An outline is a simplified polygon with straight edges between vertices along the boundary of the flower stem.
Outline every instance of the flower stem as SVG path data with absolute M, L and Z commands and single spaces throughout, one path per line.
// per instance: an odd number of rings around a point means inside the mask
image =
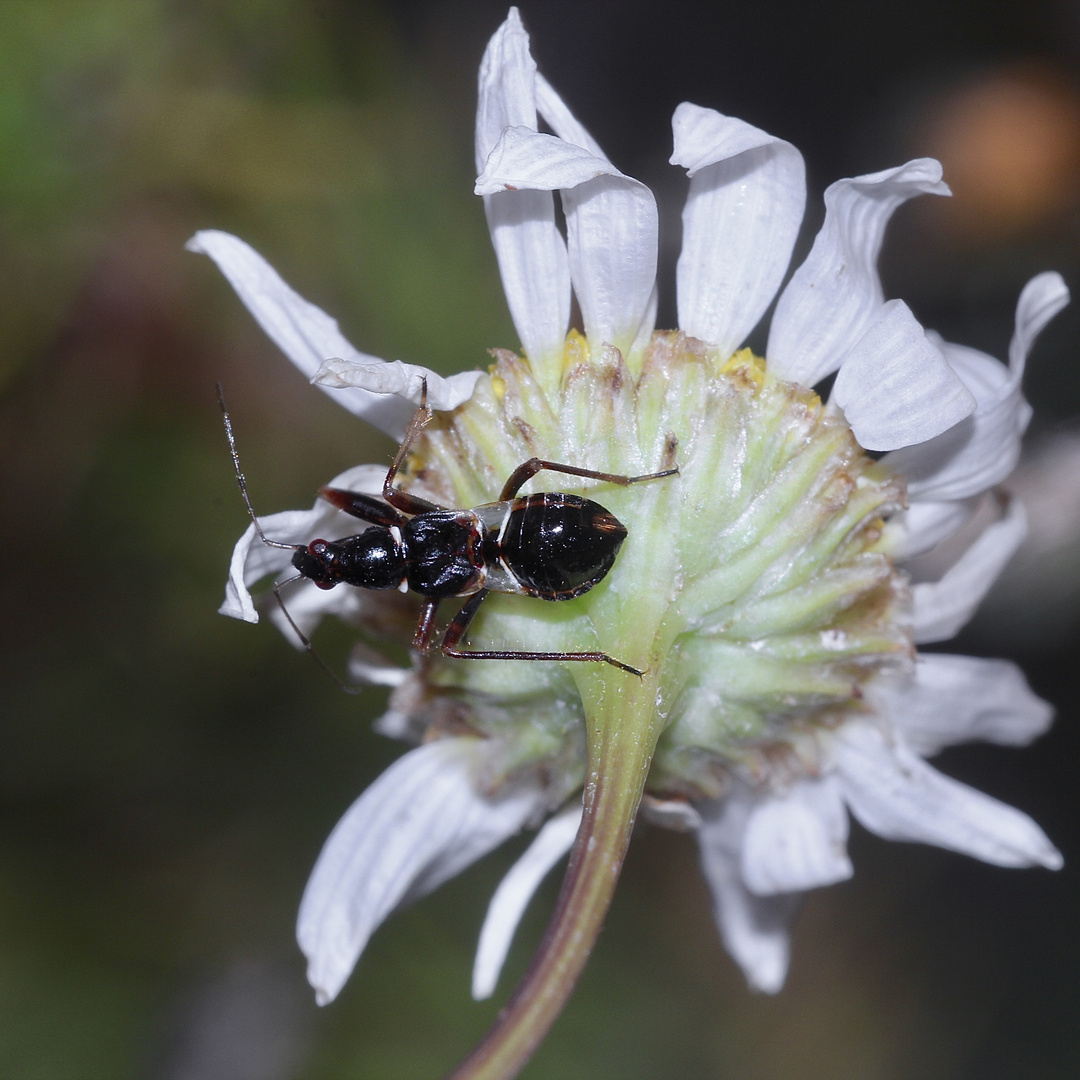
M 510 1080 L 519 1073 L 548 1031 L 575 986 L 603 924 L 619 876 L 660 728 L 655 712 L 656 678 L 626 679 L 605 673 L 598 675 L 594 709 L 590 709 L 589 764 L 584 792 L 584 813 L 556 908 L 531 968 L 483 1041 L 447 1080 Z

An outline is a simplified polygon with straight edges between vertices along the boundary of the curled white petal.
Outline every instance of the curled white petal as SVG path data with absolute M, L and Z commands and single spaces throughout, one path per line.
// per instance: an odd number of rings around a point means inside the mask
M 506 128 L 513 126 L 536 127 L 536 107 L 535 94 L 536 66 L 530 52 L 528 35 L 523 26 L 517 7 L 511 7 L 507 17 L 489 41 L 480 64 L 478 79 L 478 99 L 475 128 L 475 158 L 477 172 L 483 171 L 485 162 Z
M 378 365 L 384 361 L 355 349 L 341 333 L 335 320 L 291 289 L 264 259 L 241 239 L 216 229 L 197 232 L 186 245 L 189 251 L 210 255 L 260 326 L 294 364 L 310 379 L 328 357 L 338 356 L 362 364 Z M 412 411 L 408 403 L 395 397 L 381 397 L 358 388 L 330 394 L 338 403 L 394 438 L 401 439 Z
M 1061 275 L 1055 272 L 1044 272 L 1031 279 L 1022 291 L 1017 306 L 1014 334 L 1009 347 L 1009 366 L 1018 379 L 1022 376 L 1028 355 L 1037 337 L 1049 322 L 1069 303 L 1070 293 Z
M 549 191 L 571 188 L 603 176 L 623 176 L 611 163 L 592 154 L 583 148 L 552 135 L 540 133 L 529 127 L 519 126 L 507 129 L 489 156 L 484 169 L 476 180 L 475 191 L 481 195 L 524 188 Z
M 1019 379 L 996 359 L 971 348 L 943 342 L 942 346 L 946 359 L 977 400 L 975 411 L 951 429 L 924 443 L 899 449 L 886 458 L 889 465 L 905 475 L 911 500 L 956 500 L 973 497 L 1000 482 L 1012 472 L 1019 458 L 1021 438 L 1030 416 L 1030 409 L 1020 391 Z
M 472 975 L 472 997 L 477 1000 L 487 999 L 493 993 L 515 932 L 528 902 L 546 875 L 572 847 L 582 818 L 582 808 L 579 804 L 566 807 L 546 822 L 533 841 L 504 877 L 492 897 L 480 934 Z
M 886 226 L 894 211 L 907 200 L 922 193 L 950 194 L 942 180 L 940 163 L 925 157 L 899 167 L 834 183 L 825 192 L 826 217 L 810 252 L 780 296 L 772 321 L 766 354 L 770 368 L 781 378 L 811 386 L 838 368 L 849 348 L 859 339 L 876 316 L 884 297 L 876 266 Z
M 259 622 L 259 616 L 249 590 L 252 585 L 290 565 L 292 554 L 289 550 L 264 545 L 257 536 L 254 526 L 250 525 L 233 549 L 225 598 L 218 613 L 253 623 Z M 323 500 L 317 499 L 312 508 L 305 511 L 287 511 L 259 518 L 267 539 L 286 544 L 306 544 L 316 538 L 337 539 L 356 531 L 356 519 L 342 513 Z M 360 465 L 348 470 L 333 479 L 329 485 L 349 490 L 381 493 L 385 468 L 373 465 Z
M 732 117 L 688 103 L 679 104 L 673 116 L 674 149 L 670 163 L 685 167 L 692 181 L 683 213 L 683 244 L 677 268 L 678 319 L 681 330 L 716 345 L 722 356 L 730 355 L 753 329 L 773 299 L 787 269 L 805 209 L 805 168 L 801 154 L 790 144 Z
M 847 854 L 848 816 L 837 787 L 831 778 L 797 780 L 786 792 L 761 797 L 750 811 L 741 852 L 741 876 L 751 891 L 760 896 L 803 891 L 845 880 L 853 875 L 853 867 Z
M 574 144 L 522 127 L 508 129 L 492 152 L 475 186 L 479 195 L 519 189 L 561 190 L 566 218 L 571 280 L 581 308 L 586 334 L 595 345 L 610 344 L 627 355 L 648 321 L 655 282 L 658 220 L 655 201 L 647 186 L 620 173 L 611 163 Z
M 1027 521 L 1023 506 L 1017 499 L 1010 499 L 1003 517 L 988 527 L 938 581 L 918 583 L 912 587 L 914 640 L 919 644 L 943 641 L 954 636 L 969 620 L 999 575 L 1025 538 L 1027 531 Z
M 882 676 L 866 684 L 865 695 L 877 711 L 889 717 L 894 729 L 901 734 L 905 743 L 921 756 L 930 756 L 949 745 L 976 740 L 1016 746 L 1026 745 L 1049 729 L 1054 709 L 1031 691 L 1019 667 L 1007 661 L 946 654 L 926 653 L 918 656 L 913 671 L 900 676 Z
M 830 402 L 840 406 L 859 443 L 869 450 L 883 451 L 925 441 L 952 427 L 975 409 L 975 399 L 947 363 L 941 350 L 927 335 L 903 300 L 894 300 L 882 305 L 879 315 L 847 354 L 836 378 Z
M 232 553 L 224 600 L 218 610 L 220 614 L 254 623 L 260 620 L 248 587 L 270 574 L 278 572 L 290 563 L 291 555 L 289 551 L 264 545 L 258 537 L 254 525 L 250 525 L 235 545 Z M 286 543 L 301 542 L 287 537 L 302 535 L 310 537 L 308 525 L 320 519 L 317 509 L 310 511 L 288 511 L 259 519 L 266 535 Z
M 798 894 L 757 896 L 746 887 L 741 875 L 741 851 L 750 805 L 747 797 L 737 793 L 721 801 L 700 804 L 703 821 L 698 833 L 700 858 L 703 872 L 712 894 L 715 918 L 725 947 L 741 968 L 751 988 L 766 993 L 776 993 L 783 987 L 790 960 L 790 926 L 801 898 Z
M 485 211 L 505 293 L 512 318 L 526 355 L 540 373 L 557 371 L 570 318 L 571 286 L 566 244 L 556 224 L 553 193 L 546 191 L 502 191 L 484 196 Z M 507 18 L 488 44 L 480 67 L 475 145 L 477 173 L 483 173 L 487 159 L 508 127 L 536 128 L 537 72 L 529 50 L 529 41 L 516 8 L 511 8 Z
M 297 938 L 309 962 L 308 976 L 321 1005 L 334 999 L 345 982 L 374 930 L 403 899 L 429 891 L 518 831 L 539 805 L 539 790 L 527 786 L 490 799 L 477 789 L 477 774 L 488 751 L 483 741 L 451 738 L 429 743 L 405 754 L 380 776 L 349 809 L 326 841 L 305 890 L 298 917 Z
M 928 443 L 901 449 L 886 460 L 907 477 L 909 496 L 914 500 L 954 500 L 970 497 L 997 485 L 1011 473 L 1019 460 L 1021 439 L 1030 417 L 1030 409 L 1021 392 L 1021 382 L 1027 355 L 1039 332 L 1068 303 L 1069 293 L 1058 273 L 1042 273 L 1031 280 L 1022 292 L 1018 304 L 1008 367 L 978 350 L 943 342 L 946 359 L 976 398 L 975 413 Z
M 967 854 L 994 865 L 1017 867 L 1039 865 L 1055 870 L 1063 864 L 1061 855 L 1034 821 L 1022 812 L 939 773 L 903 744 L 888 745 L 878 730 L 863 722 L 849 722 L 836 732 L 834 749 L 837 775 L 846 803 L 863 826 L 885 839 L 923 842 Z
M 452 410 L 469 400 L 482 373 L 478 371 L 464 372 L 445 378 L 423 367 L 401 362 L 359 362 L 339 357 L 332 357 L 323 362 L 310 381 L 316 385 L 333 388 L 356 388 L 384 395 L 394 395 L 419 404 L 422 384 L 427 383 L 427 404 L 434 410 Z

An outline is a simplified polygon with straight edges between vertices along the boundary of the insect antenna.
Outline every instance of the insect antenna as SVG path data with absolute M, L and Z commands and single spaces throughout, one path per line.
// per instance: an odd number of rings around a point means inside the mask
M 246 478 L 241 468 L 231 419 L 225 404 L 221 383 L 215 384 L 218 402 L 223 416 L 226 433 L 237 482 L 244 502 L 256 532 L 263 544 L 272 547 L 289 550 L 298 550 L 300 546 L 271 540 L 266 536 L 256 515 L 248 492 Z
M 225 404 L 222 385 L 218 382 L 215 386 L 218 402 L 221 410 L 237 482 L 251 521 L 262 543 L 267 546 L 291 551 L 304 550 L 302 545 L 290 544 L 272 540 L 266 536 L 256 515 L 248 492 L 246 478 L 241 468 L 231 419 Z M 304 574 L 298 574 L 275 584 L 272 591 L 276 602 L 284 617 L 304 648 L 343 692 L 353 695 L 363 692 L 364 686 L 346 684 L 332 669 L 322 657 L 298 625 L 288 610 L 281 595 L 281 589 L 297 581 L 304 580 Z
M 342 691 L 352 696 L 364 692 L 365 686 L 345 683 L 333 670 L 314 647 L 311 641 L 300 628 L 288 610 L 280 593 L 281 589 L 288 585 L 304 579 L 303 574 L 298 574 L 281 582 L 275 584 L 272 591 L 276 602 L 287 622 L 300 641 L 303 647 L 313 658 L 338 687 Z

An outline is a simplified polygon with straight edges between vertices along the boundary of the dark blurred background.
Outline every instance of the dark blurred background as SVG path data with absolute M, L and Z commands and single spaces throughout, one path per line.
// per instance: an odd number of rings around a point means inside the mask
M 338 1003 L 315 1008 L 291 929 L 312 859 L 340 813 L 401 748 L 369 733 L 386 691 L 348 698 L 269 626 L 251 627 L 216 616 L 232 543 L 245 527 L 212 388 L 224 382 L 256 504 L 263 513 L 310 504 L 317 485 L 354 462 L 386 460 L 393 447 L 305 384 L 257 329 L 210 262 L 182 251 L 196 228 L 223 227 L 251 241 L 297 289 L 335 315 L 360 349 L 449 371 L 486 364 L 486 347 L 516 344 L 471 179 L 475 69 L 503 3 L 348 0 L 7 0 L 0 40 L 0 488 L 5 540 L 0 758 L 0 1075 L 6 1080 L 417 1080 L 439 1076 L 483 1033 L 537 941 L 557 886 L 556 874 L 532 907 L 495 1003 L 468 999 L 471 952 L 491 889 L 526 841 L 520 839 L 381 929 Z M 954 650 L 1015 657 L 1060 712 L 1053 733 L 1029 751 L 970 746 L 947 752 L 942 769 L 1034 814 L 1067 856 L 1062 873 L 1004 871 L 926 847 L 883 843 L 854 828 L 855 880 L 810 896 L 796 929 L 791 981 L 777 998 L 752 997 L 719 944 L 689 838 L 647 829 L 636 839 L 615 906 L 583 984 L 526 1077 L 772 1080 L 1032 1080 L 1080 1075 L 1080 891 L 1076 781 L 1080 621 L 1080 319 L 1072 308 L 1046 331 L 1029 364 L 1028 393 L 1037 410 L 1019 483 L 1032 503 L 1034 540 Z M 804 249 L 820 220 L 825 184 L 925 154 L 940 156 L 956 197 L 911 204 L 897 215 L 882 262 L 886 288 L 949 338 L 1005 355 L 1017 293 L 1033 272 L 1055 268 L 1080 287 L 1080 5 L 1074 0 L 837 0 L 833 3 L 534 0 L 522 6 L 541 68 L 622 169 L 652 185 L 662 206 L 661 326 L 674 322 L 673 278 L 685 177 L 669 165 L 671 110 L 684 98 L 739 116 L 795 143 L 807 157 L 810 198 Z M 348 636 L 327 627 L 319 644 L 340 665 Z

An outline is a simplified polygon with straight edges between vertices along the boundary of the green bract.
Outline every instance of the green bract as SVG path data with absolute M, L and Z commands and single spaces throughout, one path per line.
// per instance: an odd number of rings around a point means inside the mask
M 466 405 L 439 415 L 418 442 L 403 483 L 450 507 L 494 501 L 507 475 L 533 455 L 599 470 L 634 474 L 662 468 L 673 441 L 679 476 L 626 488 L 543 473 L 533 481 L 536 490 L 586 490 L 626 524 L 630 533 L 609 576 L 583 597 L 554 604 L 506 594 L 490 596 L 470 632 L 474 646 L 552 651 L 597 648 L 644 670 L 662 737 L 647 787 L 658 796 L 718 797 L 732 768 L 760 772 L 783 765 L 783 748 L 803 747 L 816 725 L 834 725 L 839 714 L 859 705 L 860 681 L 883 667 L 909 663 L 912 652 L 903 585 L 880 547 L 882 517 L 903 505 L 903 481 L 864 454 L 841 416 L 825 407 L 815 393 L 773 377 L 748 349 L 723 359 L 703 343 L 680 333 L 657 333 L 636 376 L 613 348 L 591 358 L 587 341 L 573 333 L 568 340 L 561 380 L 552 394 L 541 389 L 526 359 L 502 350 Z M 450 715 L 504 746 L 500 779 L 523 768 L 542 769 L 550 781 L 554 806 L 582 782 L 585 751 L 583 697 L 622 692 L 631 676 L 595 665 L 518 662 L 471 664 L 431 657 L 423 666 L 429 693 L 403 690 L 400 703 L 415 727 L 441 729 Z

